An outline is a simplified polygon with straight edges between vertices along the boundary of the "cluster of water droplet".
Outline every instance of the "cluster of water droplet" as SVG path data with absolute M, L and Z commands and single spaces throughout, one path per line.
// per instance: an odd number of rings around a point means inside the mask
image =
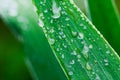
M 61 0 L 61 4 L 58 5 L 55 1 L 56 0 L 52 0 L 51 10 L 52 14 L 50 16 L 46 17 L 45 18 L 43 14 L 48 13 L 49 10 L 48 9 L 44 9 L 44 11 L 41 15 L 40 14 L 41 18 L 39 21 L 39 25 L 43 28 L 45 27 L 46 33 L 49 40 L 49 42 L 54 49 L 56 52 L 57 50 L 57 55 L 60 55 L 60 57 L 65 64 L 68 68 L 68 75 L 74 75 L 75 73 L 73 69 L 74 69 L 74 65 L 79 63 L 86 71 L 89 76 L 95 76 L 94 79 L 95 80 L 100 80 L 99 74 L 99 70 L 95 71 L 94 66 L 99 66 L 99 64 L 98 60 L 96 56 L 93 56 L 94 54 L 90 51 L 95 47 L 86 40 L 88 40 L 95 43 L 96 46 L 96 40 L 100 40 L 99 38 L 95 39 L 93 39 L 90 37 L 94 35 L 92 33 L 87 33 L 87 29 L 91 29 L 85 25 L 93 25 L 87 20 L 86 19 L 83 14 L 79 15 L 80 19 L 75 19 L 80 21 L 77 22 L 83 21 L 87 23 L 86 24 L 82 23 L 75 25 L 72 22 L 75 20 L 71 21 L 72 19 L 72 18 L 69 13 L 68 15 L 67 12 L 64 10 L 69 6 L 66 6 L 66 2 L 62 2 Z M 94 63 L 96 64 L 91 64 L 90 60 L 89 55 L 91 55 L 95 58 Z M 103 60 L 105 66 L 108 66 L 109 64 L 108 58 Z M 47 19 L 49 23 L 49 25 L 48 26 L 45 22 L 44 24 L 44 19 Z M 102 49 L 100 46 L 99 48 L 95 49 L 99 51 L 102 51 Z M 110 54 L 109 48 L 107 51 L 106 49 L 106 54 Z M 43 1 L 45 2 L 41 2 L 42 5 L 45 4 L 46 0 Z M 71 9 L 69 9 L 70 12 L 73 13 L 73 10 Z M 71 4 L 73 4 L 73 0 L 70 0 Z M 77 9 L 78 12 L 81 10 Z M 81 31 L 81 29 L 83 30 L 85 31 Z M 100 34 L 99 32 L 96 33 Z M 63 6 L 58 6 L 61 5 Z M 72 6 L 75 7 L 77 6 Z M 68 57 L 71 56 L 70 58 Z M 76 27 L 77 25 L 77 29 Z M 102 35 L 101 37 L 103 37 Z M 107 47 L 105 48 L 107 49 Z M 102 55 L 101 53 L 100 55 Z M 85 61 L 85 65 L 84 63 Z M 80 44 L 77 44 L 78 43 Z M 91 74 L 92 72 L 92 75 Z

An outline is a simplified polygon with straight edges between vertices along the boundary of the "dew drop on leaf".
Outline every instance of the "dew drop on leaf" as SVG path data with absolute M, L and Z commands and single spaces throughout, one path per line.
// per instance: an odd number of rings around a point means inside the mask
M 86 64 L 86 69 L 90 71 L 91 69 L 92 71 L 92 69 L 88 62 Z
M 68 21 L 71 20 L 67 17 L 66 16 L 65 21 Z
M 78 35 L 78 39 L 83 39 L 84 37 L 83 33 L 79 33 Z
M 109 64 L 107 59 L 104 59 L 105 65 L 106 66 L 110 65 Z
M 64 59 L 64 55 L 63 53 L 61 57 Z
M 61 7 L 58 7 L 55 1 L 53 0 L 52 8 L 53 16 L 51 17 L 55 18 L 59 18 L 60 16 Z
M 83 49 L 82 52 L 85 59 L 88 59 L 88 55 L 89 47 L 85 44 Z
M 44 27 L 44 24 L 42 20 L 40 19 L 39 18 L 38 23 L 40 27 Z
M 110 52 L 111 51 L 107 50 L 106 53 L 109 54 Z
M 93 48 L 92 44 L 90 44 L 89 47 L 91 50 Z
M 48 12 L 47 8 L 45 11 L 44 9 L 44 13 L 47 13 Z
M 99 76 L 99 75 L 96 74 L 95 80 L 101 80 Z
M 73 55 L 77 55 L 76 51 L 74 51 L 70 54 Z
M 76 62 L 73 60 L 69 62 L 71 63 L 69 64 L 74 64 Z
M 73 72 L 71 71 L 68 72 L 69 75 L 73 75 Z
M 77 58 L 81 58 L 81 55 L 77 55 Z
M 50 37 L 49 41 L 51 45 L 54 45 L 55 44 L 55 40 L 51 38 Z
M 78 33 L 74 31 L 72 31 L 72 35 L 73 37 L 77 37 Z

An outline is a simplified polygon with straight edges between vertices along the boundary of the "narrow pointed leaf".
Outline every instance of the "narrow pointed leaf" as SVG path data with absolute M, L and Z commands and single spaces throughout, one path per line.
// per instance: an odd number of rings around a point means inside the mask
M 103 37 L 99 32 L 77 7 L 76 6 L 73 1 L 74 0 L 33 0 L 33 1 L 37 8 L 37 12 L 39 17 L 39 24 L 40 26 L 43 30 L 53 51 L 56 58 L 61 66 L 61 67 L 65 73 L 66 77 L 67 75 L 68 80 L 118 80 L 120 79 L 119 74 L 120 76 L 120 60 L 118 56 L 115 51 L 114 51 Z

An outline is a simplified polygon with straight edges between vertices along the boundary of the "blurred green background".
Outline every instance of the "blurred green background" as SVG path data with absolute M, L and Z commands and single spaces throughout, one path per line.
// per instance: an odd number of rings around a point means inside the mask
M 5 23 L 0 19 L 0 80 L 31 80 L 31 77 L 25 64 L 24 58 L 25 56 L 24 52 L 24 48 L 22 44 L 16 39 L 10 31 Z

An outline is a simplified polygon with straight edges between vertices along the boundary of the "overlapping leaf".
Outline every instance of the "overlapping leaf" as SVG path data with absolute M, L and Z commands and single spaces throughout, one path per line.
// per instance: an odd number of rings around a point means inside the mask
M 100 1 L 96 0 L 86 0 L 86 7 L 87 5 L 86 9 L 87 7 L 86 11 L 88 12 L 88 16 L 96 27 L 98 27 L 96 28 L 100 30 L 100 31 L 108 41 L 111 45 L 118 53 L 119 55 L 120 53 L 120 36 L 119 38 L 120 34 L 120 18 L 117 10 L 115 4 L 114 0 L 104 0 L 106 1 L 98 0 Z M 118 3 L 119 5 L 119 2 Z

